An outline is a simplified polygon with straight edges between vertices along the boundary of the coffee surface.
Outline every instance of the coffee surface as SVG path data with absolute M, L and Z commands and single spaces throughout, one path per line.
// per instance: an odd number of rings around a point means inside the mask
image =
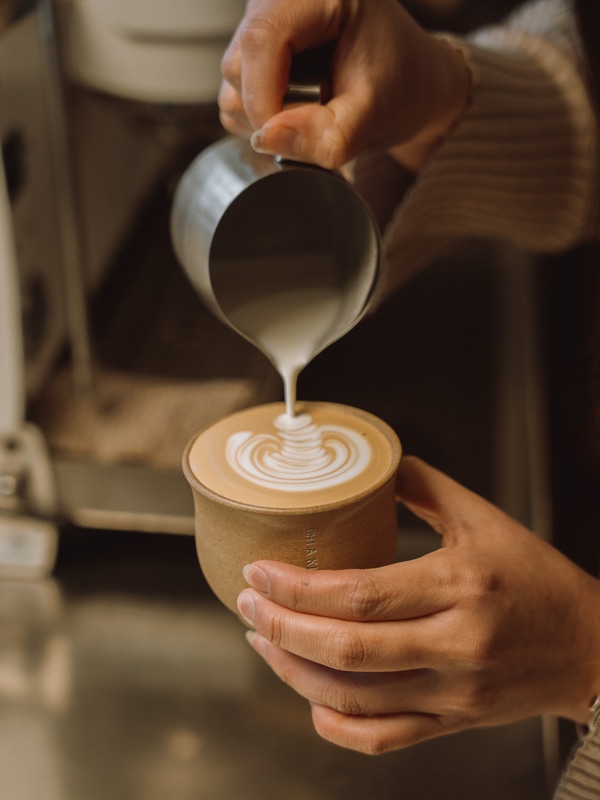
M 366 412 L 335 404 L 299 403 L 295 417 L 286 414 L 283 402 L 243 410 L 221 420 L 199 434 L 189 450 L 189 466 L 194 477 L 212 492 L 236 502 L 266 508 L 306 508 L 340 502 L 362 494 L 387 479 L 395 467 L 398 454 L 395 435 L 387 425 Z

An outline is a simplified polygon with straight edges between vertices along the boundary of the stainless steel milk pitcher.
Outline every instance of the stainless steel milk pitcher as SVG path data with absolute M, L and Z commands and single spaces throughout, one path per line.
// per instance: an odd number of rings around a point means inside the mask
M 376 224 L 366 203 L 340 173 L 256 153 L 245 139 L 226 137 L 202 152 L 189 167 L 177 188 L 172 209 L 171 230 L 175 252 L 197 291 L 215 314 L 266 353 L 278 367 L 276 354 L 264 333 L 265 315 L 262 311 L 250 313 L 249 306 L 262 300 L 269 301 L 268 314 L 295 315 L 304 304 L 305 320 L 310 320 L 311 309 L 325 290 L 337 300 L 329 308 L 330 322 L 312 344 L 312 352 L 304 362 L 348 331 L 361 318 L 369 305 L 379 272 L 380 242 Z

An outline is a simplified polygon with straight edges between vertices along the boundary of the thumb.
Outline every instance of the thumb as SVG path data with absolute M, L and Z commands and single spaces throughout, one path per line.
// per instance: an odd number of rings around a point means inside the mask
M 489 526 L 490 516 L 500 512 L 489 502 L 415 456 L 404 456 L 401 461 L 396 480 L 396 497 L 417 516 L 429 524 L 432 528 L 443 536 L 445 545 L 456 544 L 472 531 L 479 531 Z
M 258 152 L 278 155 L 292 160 L 315 164 L 328 169 L 336 169 L 342 167 L 359 151 L 361 144 L 344 111 L 344 104 L 342 98 L 336 98 L 326 105 L 306 104 L 283 110 L 267 121 L 261 130 L 256 131 L 251 140 L 253 148 Z

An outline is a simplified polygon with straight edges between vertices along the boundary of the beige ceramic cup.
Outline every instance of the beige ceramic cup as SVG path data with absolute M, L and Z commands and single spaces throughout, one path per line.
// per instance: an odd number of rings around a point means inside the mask
M 323 403 L 298 403 L 296 417 L 286 416 L 283 403 L 275 403 L 239 411 L 200 431 L 187 446 L 183 459 L 183 471 L 193 491 L 197 553 L 205 578 L 222 603 L 237 614 L 236 597 L 246 585 L 241 574 L 244 565 L 260 559 L 279 560 L 310 569 L 374 568 L 395 561 L 397 532 L 394 478 L 402 455 L 399 439 L 388 425 L 370 413 L 342 405 Z

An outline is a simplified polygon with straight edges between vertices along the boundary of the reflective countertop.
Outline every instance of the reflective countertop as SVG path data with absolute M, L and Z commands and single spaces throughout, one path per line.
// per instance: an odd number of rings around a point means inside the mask
M 500 728 L 467 732 L 375 758 L 341 749 L 322 740 L 313 731 L 307 704 L 274 676 L 246 644 L 243 625 L 213 598 L 197 565 L 192 538 L 72 531 L 63 537 L 55 577 L 41 582 L 0 582 L 0 800 L 13 800 L 319 800 L 428 800 L 432 798 L 506 800 L 537 800 L 546 797 L 540 720 Z

